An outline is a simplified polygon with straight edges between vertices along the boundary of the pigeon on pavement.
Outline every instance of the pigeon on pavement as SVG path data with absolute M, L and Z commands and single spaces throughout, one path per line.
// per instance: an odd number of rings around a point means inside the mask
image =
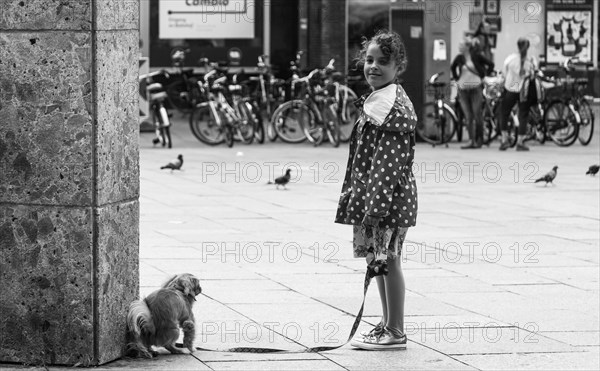
M 595 176 L 598 172 L 600 168 L 600 165 L 591 165 L 586 173 L 586 175 L 589 174 L 593 176 Z
M 176 159 L 161 167 L 160 169 L 171 169 L 171 171 L 176 170 L 180 170 L 183 164 L 183 157 L 180 153 Z
M 550 183 L 554 185 L 553 180 L 556 178 L 558 166 L 554 166 L 551 171 L 550 171 L 543 176 L 539 178 L 535 181 L 535 183 L 540 182 L 546 182 L 545 185 L 546 187 L 548 183 Z
M 278 189 L 281 184 L 286 190 L 286 184 L 289 183 L 291 176 L 291 169 L 287 169 L 285 175 L 283 175 L 275 179 L 274 183 L 278 186 L 275 187 Z M 273 182 L 270 182 L 269 180 L 268 184 L 273 184 Z

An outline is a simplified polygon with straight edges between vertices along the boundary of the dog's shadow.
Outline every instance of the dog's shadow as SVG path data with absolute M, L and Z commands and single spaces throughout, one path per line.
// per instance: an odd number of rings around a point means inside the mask
M 180 354 L 173 354 L 163 348 L 154 348 L 159 355 L 152 358 L 145 358 L 124 356 L 114 361 L 101 366 L 100 368 L 94 368 L 94 370 L 114 369 L 141 370 L 158 369 L 156 370 L 178 369 L 178 367 L 173 367 L 174 363 L 181 362 L 184 367 L 188 367 L 193 365 L 193 362 L 201 362 L 190 353 Z

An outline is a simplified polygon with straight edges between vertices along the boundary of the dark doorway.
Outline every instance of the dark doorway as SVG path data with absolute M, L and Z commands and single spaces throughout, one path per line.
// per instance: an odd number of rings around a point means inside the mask
M 272 64 L 277 76 L 281 78 L 288 78 L 292 76 L 289 70 L 290 62 L 294 60 L 298 49 L 299 29 L 299 7 L 298 0 L 287 0 L 283 1 L 270 1 L 271 12 L 270 39 L 270 57 L 269 62 Z
M 401 36 L 407 50 L 408 63 L 407 70 L 401 75 L 402 85 L 413 104 L 417 115 L 421 117 L 424 100 L 424 93 L 425 89 L 424 80 L 424 72 L 425 66 L 424 55 L 424 20 L 423 11 L 419 10 L 392 9 L 391 28 Z

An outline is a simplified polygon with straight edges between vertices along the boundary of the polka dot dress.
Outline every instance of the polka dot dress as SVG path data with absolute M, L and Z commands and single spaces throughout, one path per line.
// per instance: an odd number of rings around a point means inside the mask
M 378 126 L 362 109 L 358 120 L 353 129 L 350 145 L 348 162 L 335 220 L 338 223 L 362 226 L 365 215 L 381 219 L 378 228 L 384 231 L 391 230 L 387 235 L 397 235 L 398 228 L 407 228 L 416 224 L 417 208 L 417 189 L 412 167 L 414 156 L 416 116 L 412 103 L 402 87 L 397 85 L 395 103 L 382 124 Z M 363 256 L 360 249 L 355 244 L 355 256 Z M 363 97 L 357 103 L 365 102 Z

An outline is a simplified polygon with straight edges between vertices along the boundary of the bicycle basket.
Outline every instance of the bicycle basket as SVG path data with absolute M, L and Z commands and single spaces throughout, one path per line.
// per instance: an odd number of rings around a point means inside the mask
M 483 92 L 484 96 L 488 99 L 495 99 L 500 97 L 503 91 L 502 80 L 500 77 L 484 77 L 483 82 L 483 88 L 484 86 Z

